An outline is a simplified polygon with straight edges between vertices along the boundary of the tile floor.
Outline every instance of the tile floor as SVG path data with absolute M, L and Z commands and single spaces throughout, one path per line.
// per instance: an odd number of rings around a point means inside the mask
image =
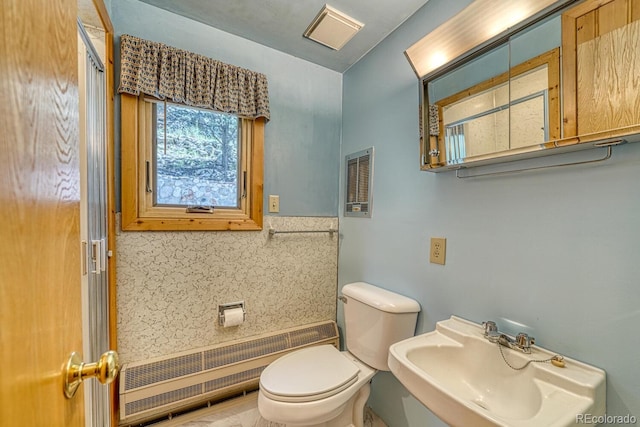
M 182 415 L 170 420 L 152 425 L 155 427 L 282 427 L 282 424 L 274 423 L 263 419 L 260 415 L 257 408 L 257 393 L 253 393 L 243 398 L 222 403 L 209 408 Z M 364 427 L 387 427 L 385 423 L 367 406 L 365 414 L 365 420 Z

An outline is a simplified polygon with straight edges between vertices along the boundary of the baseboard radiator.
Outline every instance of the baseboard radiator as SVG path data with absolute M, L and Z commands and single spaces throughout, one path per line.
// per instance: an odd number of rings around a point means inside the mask
M 141 362 L 130 363 L 123 366 L 120 373 L 119 388 L 120 426 L 137 425 L 195 407 L 201 406 L 233 396 L 258 389 L 259 379 L 262 370 L 279 357 L 294 350 L 313 345 L 330 344 L 339 347 L 339 338 L 337 324 L 332 321 L 326 321 L 229 342 Z

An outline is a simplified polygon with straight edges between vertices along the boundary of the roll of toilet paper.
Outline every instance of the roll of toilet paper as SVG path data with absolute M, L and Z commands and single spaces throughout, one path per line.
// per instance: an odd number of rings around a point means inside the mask
M 224 310 L 224 318 L 223 327 L 227 327 L 238 326 L 244 322 L 244 313 L 242 308 L 233 308 Z

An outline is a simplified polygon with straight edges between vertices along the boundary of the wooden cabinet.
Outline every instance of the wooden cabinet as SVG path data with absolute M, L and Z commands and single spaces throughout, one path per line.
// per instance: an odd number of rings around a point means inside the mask
M 468 52 L 464 57 L 423 78 L 421 98 L 421 169 L 435 172 L 501 163 L 629 142 L 640 141 L 640 0 L 568 0 L 563 6 L 536 17 L 531 23 L 514 28 L 513 32 Z M 553 57 L 545 62 L 547 79 L 529 93 L 520 94 L 521 83 L 517 81 L 521 73 L 530 80 L 543 64 L 535 64 L 524 72 L 518 71 L 538 58 Z
M 581 139 L 605 138 L 632 134 L 640 132 L 640 0 L 590 0 L 563 13 L 563 116 L 564 138 L 577 136 Z

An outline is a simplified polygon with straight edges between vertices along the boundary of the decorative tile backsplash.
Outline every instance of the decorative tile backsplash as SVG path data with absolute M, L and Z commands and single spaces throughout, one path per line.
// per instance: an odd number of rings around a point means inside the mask
M 338 234 L 321 233 L 309 234 L 279 234 L 269 237 L 270 226 L 279 231 L 338 229 L 338 219 L 334 217 L 287 217 L 265 216 L 263 231 L 220 232 L 119 232 L 119 214 L 116 240 L 117 258 L 118 352 L 123 363 L 138 361 L 323 320 L 336 320 Z M 244 300 L 247 314 L 246 322 L 238 327 L 221 328 L 217 318 L 218 304 Z

